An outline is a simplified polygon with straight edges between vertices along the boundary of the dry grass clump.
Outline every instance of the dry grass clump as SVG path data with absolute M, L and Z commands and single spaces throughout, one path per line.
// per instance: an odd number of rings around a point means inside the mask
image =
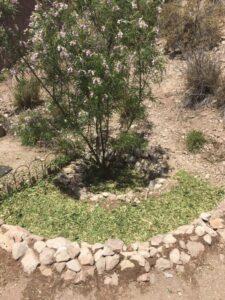
M 166 52 L 179 52 L 183 54 L 198 48 L 209 50 L 216 46 L 220 42 L 222 34 L 221 29 L 222 20 L 224 16 L 224 4 L 220 3 L 220 1 L 200 0 L 189 0 L 185 2 L 180 0 L 174 0 L 166 3 L 163 5 L 159 23 L 162 37 L 166 39 Z

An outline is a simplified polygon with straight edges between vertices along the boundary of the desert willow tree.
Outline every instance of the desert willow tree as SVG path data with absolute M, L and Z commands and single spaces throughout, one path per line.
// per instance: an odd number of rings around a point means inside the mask
M 157 18 L 157 12 L 160 0 L 91 0 L 55 1 L 43 0 L 37 1 L 27 33 L 26 54 L 22 58 L 25 68 L 35 75 L 45 91 L 49 101 L 48 108 L 55 122 L 63 132 L 64 136 L 68 133 L 73 135 L 75 140 L 83 143 L 85 150 L 89 152 L 89 157 L 100 169 L 107 170 L 118 157 L 142 146 L 142 139 L 133 129 L 132 125 L 145 117 L 144 98 L 151 98 L 149 83 L 156 75 L 161 67 L 161 60 L 155 46 Z

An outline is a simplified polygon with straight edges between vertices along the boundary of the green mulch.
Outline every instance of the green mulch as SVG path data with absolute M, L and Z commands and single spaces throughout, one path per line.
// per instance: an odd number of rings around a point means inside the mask
M 94 205 L 89 203 L 79 202 L 61 193 L 51 182 L 43 181 L 36 186 L 17 193 L 10 197 L 5 198 L 0 205 L 0 217 L 10 224 L 18 224 L 28 229 L 34 233 L 50 237 L 59 236 L 63 236 L 73 240 L 86 241 L 91 243 L 98 242 L 102 242 L 109 238 L 118 238 L 123 240 L 127 243 L 138 240 L 146 240 L 154 235 L 170 231 L 181 225 L 188 223 L 198 216 L 201 212 L 213 209 L 217 203 L 221 201 L 224 196 L 224 190 L 210 186 L 210 184 L 190 175 L 184 171 L 180 171 L 176 176 L 177 184 L 170 192 L 165 193 L 158 197 L 151 197 L 135 207 L 130 204 L 122 204 L 113 210 L 108 210 L 104 208 L 99 204 Z

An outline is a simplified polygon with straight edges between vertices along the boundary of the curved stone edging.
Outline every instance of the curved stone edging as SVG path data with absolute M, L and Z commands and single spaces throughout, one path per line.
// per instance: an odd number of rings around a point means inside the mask
M 104 283 L 110 285 L 118 285 L 121 272 L 130 272 L 133 268 L 137 274 L 136 279 L 139 282 L 150 282 L 151 272 L 154 268 L 159 271 L 174 269 L 178 272 L 184 272 L 186 267 L 190 263 L 195 260 L 205 252 L 208 247 L 221 241 L 225 243 L 225 201 L 216 209 L 209 213 L 202 213 L 199 218 L 189 225 L 185 225 L 168 234 L 155 236 L 146 242 L 137 242 L 127 246 L 120 240 L 110 239 L 104 244 L 97 243 L 93 245 L 83 242 L 79 244 L 76 242 L 72 242 L 62 237 L 47 240 L 42 237 L 31 234 L 25 229 L 19 226 L 7 225 L 1 219 L 0 224 L 0 247 L 11 254 L 14 260 L 19 260 L 24 270 L 27 274 L 31 274 L 38 268 L 44 276 L 52 276 L 54 272 L 58 273 L 64 281 L 71 281 L 76 284 L 85 282 L 95 276 L 104 276 Z

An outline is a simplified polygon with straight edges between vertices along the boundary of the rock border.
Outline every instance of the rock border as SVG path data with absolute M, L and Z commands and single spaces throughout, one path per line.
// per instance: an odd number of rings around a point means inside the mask
M 31 234 L 25 229 L 19 226 L 5 224 L 3 220 L 0 220 L 0 247 L 12 255 L 13 259 L 20 262 L 25 273 L 32 274 L 35 270 L 39 269 L 43 276 L 52 276 L 55 272 L 59 274 L 64 281 L 70 281 L 76 284 L 84 283 L 96 276 L 101 276 L 104 280 L 104 284 L 116 286 L 119 284 L 120 275 L 125 272 L 131 272 L 133 269 L 137 282 L 150 282 L 153 269 L 164 272 L 173 269 L 182 274 L 188 266 L 200 257 L 211 246 L 221 242 L 225 244 L 225 200 L 216 209 L 210 212 L 202 213 L 200 217 L 190 224 L 181 226 L 174 231 L 163 235 L 158 235 L 145 242 L 136 242 L 130 245 L 125 245 L 123 241 L 116 239 L 109 239 L 104 244 L 98 243 L 91 245 L 85 242 L 78 243 L 70 241 L 63 237 L 57 237 L 53 239 L 46 239 L 43 237 Z

